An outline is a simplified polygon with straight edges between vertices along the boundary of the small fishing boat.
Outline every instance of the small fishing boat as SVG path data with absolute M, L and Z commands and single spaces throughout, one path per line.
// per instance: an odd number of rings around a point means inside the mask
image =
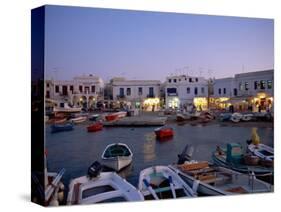
M 90 132 L 94 132 L 99 131 L 103 129 L 103 124 L 101 122 L 97 122 L 87 127 L 87 131 Z
M 169 167 L 174 171 L 196 192 L 201 196 L 227 195 L 232 194 L 252 193 L 265 192 L 269 192 L 273 191 L 273 186 L 265 182 L 255 178 L 255 176 L 252 172 L 248 174 L 243 174 L 227 168 L 216 166 L 211 164 L 207 161 L 195 161 L 191 159 L 194 150 L 192 146 L 186 145 L 182 153 L 178 155 L 179 160 L 178 160 L 177 164 L 170 165 Z
M 109 114 L 105 116 L 106 121 L 114 121 L 124 117 L 128 114 L 127 113 L 126 111 L 119 111 L 121 112 L 117 112 Z
M 88 170 L 88 175 L 84 176 L 71 180 L 69 187 L 69 190 L 67 198 L 67 205 L 84 204 L 102 203 L 109 202 L 135 201 L 143 201 L 144 199 L 142 195 L 134 186 L 129 183 L 124 179 L 114 172 L 101 172 L 100 174 L 101 168 L 98 169 L 94 167 L 98 165 L 94 163 Z
M 51 125 L 51 132 L 54 133 L 66 131 L 70 131 L 74 129 L 73 125 L 72 123 L 69 123 L 65 124 L 55 124 Z
M 258 156 L 260 159 L 269 161 L 273 161 L 274 159 L 274 152 L 273 148 L 264 144 L 260 144 L 254 145 L 256 144 L 252 144 L 248 145 L 248 151 L 252 153 L 254 155 Z
M 70 119 L 70 122 L 72 122 L 76 124 L 84 122 L 87 120 L 87 117 L 83 116 L 79 117 Z
M 236 143 L 228 143 L 226 149 L 223 148 L 219 146 L 217 148 L 213 153 L 212 156 L 213 161 L 216 165 L 231 169 L 242 173 L 248 173 L 252 172 L 256 175 L 273 175 L 273 167 L 268 167 L 258 163 L 259 162 L 255 163 L 256 159 L 255 157 L 250 157 L 246 154 L 242 154 L 242 147 L 240 144 Z
M 233 113 L 230 119 L 232 122 L 236 123 L 240 122 L 241 118 L 242 120 L 243 115 L 240 113 Z
M 97 121 L 100 116 L 99 114 L 93 114 L 95 115 L 91 115 L 89 118 L 90 121 Z
M 191 115 L 186 113 L 179 113 L 176 115 L 176 119 L 179 123 L 180 122 L 184 121 L 189 120 L 191 119 Z
M 219 116 L 219 120 L 222 121 L 229 121 L 231 119 L 232 113 L 221 113 Z
M 252 114 L 243 114 L 241 120 L 244 121 L 251 121 L 254 117 L 254 115 Z
M 112 113 L 105 116 L 106 121 L 114 121 L 118 119 L 118 115 L 116 113 Z
M 32 201 L 38 203 L 39 203 L 45 206 L 57 206 L 61 204 L 62 204 L 64 197 L 64 185 L 62 182 L 62 178 L 65 172 L 64 168 L 62 169 L 58 172 L 48 172 L 47 163 L 47 150 L 45 150 L 44 159 L 44 172 L 32 171 L 31 176 L 32 183 L 31 184 L 32 187 L 31 190 Z
M 124 168 L 131 164 L 133 156 L 133 154 L 129 147 L 126 144 L 122 143 L 114 143 L 107 146 L 102 154 L 102 163 L 106 166 L 114 170 L 119 171 Z
M 194 192 L 196 192 L 201 196 L 231 195 L 237 194 L 254 193 L 273 192 L 273 186 L 261 180 L 256 179 L 255 175 L 251 173 L 247 174 L 243 174 L 227 168 L 212 165 L 205 161 L 201 161 L 199 162 L 195 161 L 191 161 L 185 163 L 181 165 L 173 165 L 169 166 L 172 170 L 180 176 L 189 186 L 193 188 Z
M 145 200 L 153 200 L 174 198 L 191 197 L 195 197 L 196 195 L 190 187 L 173 171 L 169 167 L 165 166 L 153 166 L 155 167 L 146 168 L 140 172 L 139 181 L 138 187 L 143 195 Z
M 156 135 L 157 138 L 159 139 L 163 138 L 172 137 L 174 134 L 173 128 L 167 127 L 159 127 L 161 128 L 156 128 L 154 131 Z
M 263 144 L 260 143 L 260 138 L 257 132 L 257 128 L 252 128 L 252 131 L 251 140 L 247 140 L 248 147 L 247 148 L 248 152 L 259 159 L 260 159 L 261 164 L 265 165 L 266 166 L 273 166 L 274 158 L 274 152 L 273 148 L 267 145 Z

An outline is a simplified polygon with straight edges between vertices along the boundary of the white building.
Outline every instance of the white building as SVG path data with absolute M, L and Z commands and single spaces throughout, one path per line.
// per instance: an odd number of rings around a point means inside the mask
M 237 110 L 248 110 L 249 108 L 254 111 L 260 110 L 258 108 L 265 111 L 267 107 L 271 108 L 273 105 L 273 99 L 274 91 L 273 87 L 274 75 L 273 70 L 266 70 L 264 71 L 260 71 L 252 72 L 237 74 L 233 77 L 218 79 L 215 80 L 213 85 L 214 93 L 212 96 L 213 98 L 213 102 L 221 108 L 224 108 L 234 104 Z
M 103 100 L 103 89 L 104 85 L 102 80 L 98 77 L 91 75 L 84 75 L 78 76 L 73 78 L 73 80 L 46 80 L 45 87 L 45 95 L 47 99 L 58 101 L 63 101 L 67 102 L 71 105 L 82 106 L 88 108 L 95 107 L 97 102 Z
M 141 108 L 149 111 L 154 110 L 158 110 L 160 107 L 160 86 L 161 82 L 157 80 L 128 80 L 124 78 L 113 78 L 110 84 L 112 88 L 112 95 L 113 101 L 117 102 L 120 107 L 126 106 L 132 108 Z
M 208 81 L 202 77 L 193 77 L 185 75 L 181 75 L 179 76 L 173 76 L 167 77 L 165 84 L 165 92 L 166 108 L 180 108 L 185 106 L 189 104 L 196 104 L 194 105 L 200 109 L 206 109 L 207 105 L 208 89 Z

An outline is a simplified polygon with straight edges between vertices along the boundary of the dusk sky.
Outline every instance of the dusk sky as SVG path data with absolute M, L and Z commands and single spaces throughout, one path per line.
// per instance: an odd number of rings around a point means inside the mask
M 220 78 L 232 76 L 238 73 L 270 69 L 274 68 L 274 24 L 272 19 L 261 19 L 215 16 L 135 11 L 86 8 L 76 7 L 68 7 L 46 6 L 46 74 L 48 78 L 63 79 L 68 80 L 78 75 L 85 74 L 91 74 L 99 76 L 105 81 L 113 77 L 121 76 L 130 79 L 155 79 L 164 81 L 167 75 L 187 73 L 191 75 Z

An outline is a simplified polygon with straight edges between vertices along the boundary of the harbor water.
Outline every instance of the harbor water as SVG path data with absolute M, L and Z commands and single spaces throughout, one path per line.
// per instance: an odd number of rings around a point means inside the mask
M 160 141 L 155 138 L 154 131 L 154 127 L 138 127 L 134 128 L 126 127 L 111 127 L 105 128 L 101 131 L 93 133 L 87 133 L 87 123 L 75 125 L 74 131 L 56 133 L 52 135 L 49 124 L 46 127 L 46 137 L 47 159 L 48 171 L 53 172 L 57 172 L 63 168 L 67 169 L 62 180 L 67 187 L 71 179 L 81 176 L 86 174 L 89 166 L 96 160 L 101 162 L 101 155 L 103 151 L 108 144 L 121 142 L 127 144 L 133 152 L 133 160 L 132 165 L 124 169 L 119 174 L 135 186 L 138 184 L 138 177 L 141 170 L 154 165 L 167 165 L 177 162 L 177 155 L 181 153 L 186 144 L 194 146 L 193 159 L 198 160 L 206 160 L 211 161 L 211 156 L 217 145 L 223 145 L 230 142 L 240 143 L 246 148 L 246 140 L 250 139 L 252 127 L 244 127 L 218 124 L 204 125 L 199 124 L 195 126 L 189 124 L 179 125 L 175 123 L 171 123 L 167 125 L 173 128 L 175 132 L 174 137 L 168 140 Z M 273 127 L 259 127 L 258 132 L 262 143 L 273 146 Z

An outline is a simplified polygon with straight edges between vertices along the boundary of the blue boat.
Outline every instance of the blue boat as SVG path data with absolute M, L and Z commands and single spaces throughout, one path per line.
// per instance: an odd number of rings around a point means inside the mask
M 219 117 L 219 120 L 222 121 L 229 121 L 232 115 L 232 113 L 221 113 Z
M 74 123 L 69 123 L 65 124 L 55 124 L 51 125 L 51 132 L 54 133 L 66 131 L 70 131 L 74 129 L 73 124 Z
M 228 143 L 226 149 L 222 148 L 218 146 L 216 150 L 216 151 L 213 152 L 212 157 L 214 164 L 227 168 L 243 173 L 253 173 L 257 176 L 273 175 L 274 169 L 273 171 L 273 167 L 264 166 L 259 163 L 255 161 L 257 159 L 255 157 L 251 156 L 245 154 L 244 156 L 242 153 L 242 147 L 240 144 L 234 143 Z M 249 157 L 250 159 L 252 161 L 249 161 Z

